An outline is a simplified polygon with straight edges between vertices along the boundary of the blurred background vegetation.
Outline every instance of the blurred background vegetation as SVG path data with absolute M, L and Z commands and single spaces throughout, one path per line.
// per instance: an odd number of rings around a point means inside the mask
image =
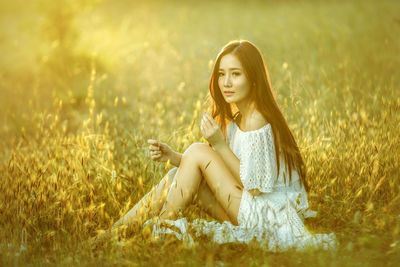
M 10 1 L 0 0 L 0 165 L 1 185 L 0 190 L 1 260 L 3 264 L 90 264 L 104 262 L 123 265 L 137 262 L 166 265 L 187 263 L 195 265 L 250 262 L 250 264 L 374 265 L 378 263 L 394 264 L 400 260 L 400 192 L 399 172 L 400 139 L 398 134 L 400 119 L 400 2 L 395 0 L 365 1 L 326 0 L 244 1 L 159 1 L 60 0 Z M 338 253 L 276 254 L 265 252 L 256 246 L 226 245 L 218 246 L 202 241 L 197 249 L 187 250 L 173 242 L 180 253 L 170 255 L 171 243 L 155 246 L 148 241 L 148 233 L 143 231 L 112 244 L 95 257 L 87 249 L 77 250 L 77 246 L 100 229 L 106 229 L 122 215 L 162 177 L 171 166 L 152 162 L 147 152 L 147 138 L 154 138 L 166 143 L 181 153 L 194 141 L 203 141 L 199 129 L 200 116 L 208 108 L 204 102 L 208 93 L 208 81 L 215 57 L 223 45 L 233 39 L 247 39 L 256 44 L 263 53 L 280 106 L 297 140 L 307 164 L 309 182 L 312 188 L 309 197 L 311 208 L 319 211 L 318 218 L 307 221 L 309 229 L 316 232 L 336 232 L 342 244 Z

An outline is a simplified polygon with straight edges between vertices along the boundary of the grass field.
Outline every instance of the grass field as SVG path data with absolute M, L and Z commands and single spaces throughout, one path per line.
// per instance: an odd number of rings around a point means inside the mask
M 217 1 L 149 1 L 64 0 L 10 1 L 0 0 L 0 7 L 0 207 L 0 265 L 192 265 L 196 266 L 257 265 L 359 266 L 396 265 L 400 263 L 400 3 L 396 0 L 366 1 Z M 151 242 L 149 230 L 129 229 L 97 252 L 92 253 L 83 242 L 100 230 L 108 228 L 163 177 L 171 166 L 150 161 L 147 139 L 154 138 L 166 143 L 181 153 L 193 142 L 204 141 L 199 130 L 201 114 L 208 109 L 204 102 L 208 92 L 208 81 L 213 61 L 222 46 L 233 39 L 248 39 L 260 48 L 267 64 L 278 102 L 295 136 L 307 166 L 308 179 L 311 189 L 309 200 L 311 208 L 318 211 L 318 217 L 305 220 L 309 231 L 321 233 L 335 232 L 341 245 L 336 253 L 322 251 L 273 253 L 264 251 L 256 243 L 216 245 L 202 240 L 197 241 L 195 249 L 189 249 L 172 239 L 162 244 Z M 185 216 L 210 218 L 194 206 L 185 211 Z

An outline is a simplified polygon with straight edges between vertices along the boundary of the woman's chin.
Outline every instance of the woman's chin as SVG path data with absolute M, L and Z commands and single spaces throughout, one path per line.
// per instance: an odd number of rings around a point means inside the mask
M 229 98 L 225 98 L 225 101 L 230 104 L 234 103 L 235 101 L 233 99 Z

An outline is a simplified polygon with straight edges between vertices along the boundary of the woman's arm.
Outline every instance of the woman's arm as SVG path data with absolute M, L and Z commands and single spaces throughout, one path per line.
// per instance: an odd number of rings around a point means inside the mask
M 179 167 L 181 161 L 182 155 L 183 154 L 173 151 L 172 151 L 171 155 L 169 157 L 170 163 L 175 166 L 178 167 Z
M 240 162 L 239 160 L 227 144 L 218 124 L 206 111 L 203 116 L 201 124 L 200 129 L 204 137 L 210 144 L 216 152 L 221 158 L 224 162 L 227 167 L 241 187 L 244 188 L 240 178 Z
M 171 164 L 177 167 L 179 167 L 181 161 L 182 155 L 181 153 L 176 152 L 173 150 L 166 144 L 153 139 L 148 139 L 148 143 L 150 144 L 149 148 L 151 155 L 152 160 L 162 162 L 166 162 L 169 160 Z

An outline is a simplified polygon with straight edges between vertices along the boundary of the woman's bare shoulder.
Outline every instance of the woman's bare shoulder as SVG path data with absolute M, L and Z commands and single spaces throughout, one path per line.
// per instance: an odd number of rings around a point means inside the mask
M 254 130 L 259 129 L 265 126 L 268 122 L 264 117 L 259 111 L 254 111 L 249 121 L 249 126 L 250 130 Z

